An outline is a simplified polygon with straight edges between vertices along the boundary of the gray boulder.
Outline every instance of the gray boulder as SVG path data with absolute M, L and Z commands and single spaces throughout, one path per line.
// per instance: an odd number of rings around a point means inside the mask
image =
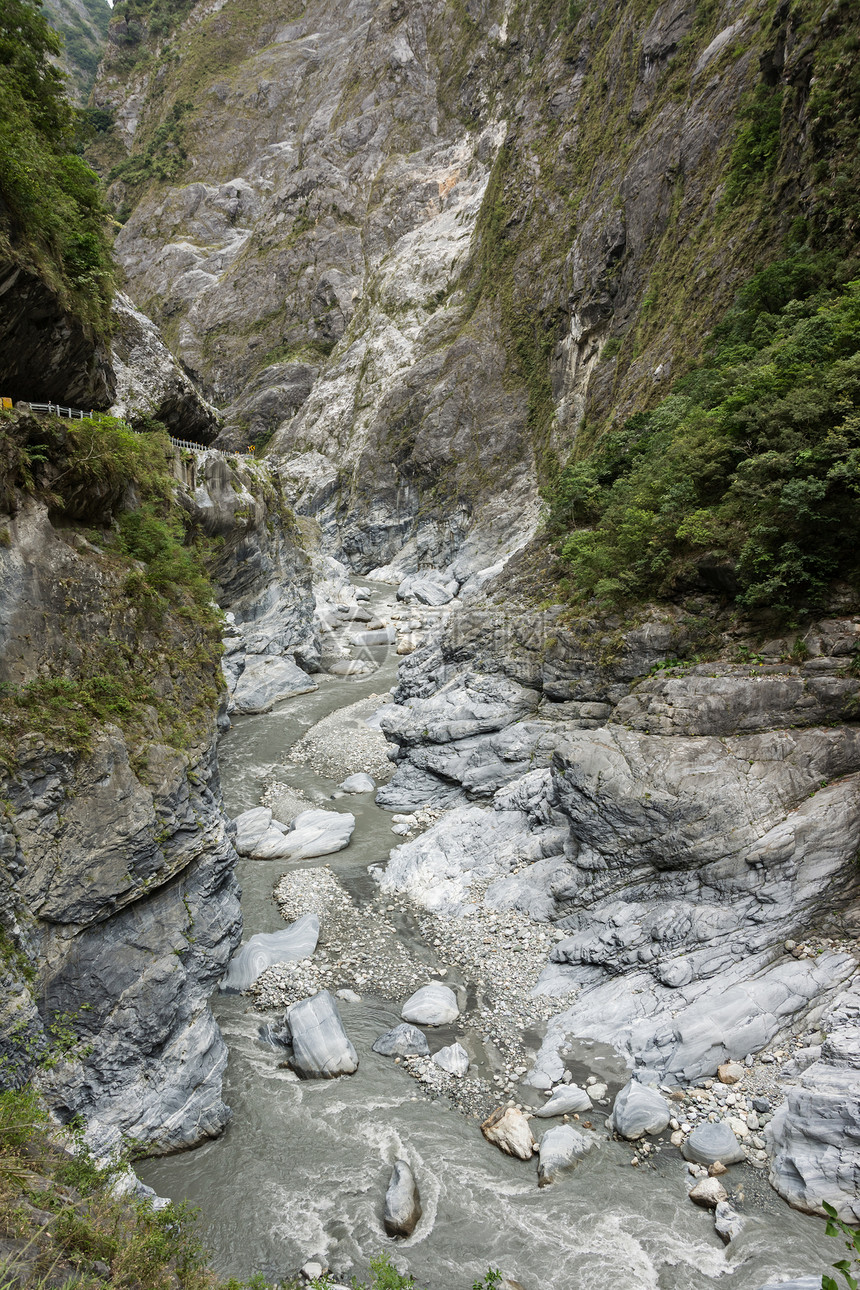
M 355 1072 L 359 1063 L 356 1051 L 345 1032 L 335 1000 L 328 990 L 322 990 L 311 998 L 295 1003 L 288 1009 L 287 1016 L 292 1035 L 293 1055 L 289 1065 L 303 1078 L 331 1078 Z
M 240 714 L 254 714 L 268 712 L 276 703 L 288 698 L 314 691 L 319 687 L 291 658 L 272 655 L 251 656 L 237 682 L 231 698 L 230 710 Z
M 457 1076 L 463 1077 L 468 1071 L 470 1065 L 468 1054 L 463 1046 L 457 1042 L 441 1049 L 432 1057 L 433 1062 L 441 1068 Z
M 671 1114 L 668 1102 L 655 1090 L 632 1080 L 617 1094 L 610 1119 L 612 1127 L 619 1135 L 630 1140 L 635 1140 L 646 1134 L 660 1134 L 668 1125 Z
M 592 1109 L 592 1102 L 587 1092 L 575 1084 L 559 1086 L 546 1103 L 537 1109 L 535 1114 L 540 1118 L 550 1118 L 556 1116 L 584 1112 Z
M 458 583 L 437 570 L 429 569 L 408 576 L 398 585 L 397 596 L 399 600 L 414 600 L 429 606 L 441 606 L 450 602 L 456 594 Z
M 742 1162 L 745 1158 L 744 1150 L 729 1124 L 724 1121 L 706 1122 L 698 1125 L 682 1145 L 682 1154 L 686 1160 L 708 1166 L 720 1161 L 724 1166 Z
M 254 859 L 272 859 L 279 858 L 298 860 L 331 854 L 343 849 L 348 845 L 355 826 L 355 817 L 351 813 L 311 809 L 297 815 L 289 829 L 284 831 L 275 824 L 257 841 L 250 854 Z
M 363 773 L 358 773 L 349 776 L 338 785 L 339 789 L 346 793 L 355 794 L 361 794 L 371 792 L 375 789 L 376 785 L 374 780 L 370 775 Z
M 394 1165 L 386 1193 L 383 1214 L 383 1223 L 386 1233 L 392 1237 L 407 1237 L 411 1235 L 421 1217 L 422 1211 L 419 1191 L 411 1168 L 405 1160 L 398 1159 Z
M 553 1183 L 562 1171 L 575 1165 L 586 1155 L 593 1145 L 589 1139 L 568 1125 L 560 1125 L 549 1129 L 540 1140 L 539 1147 L 538 1186 L 543 1187 Z
M 311 912 L 299 918 L 289 928 L 273 933 L 255 935 L 236 952 L 220 984 L 221 991 L 242 991 L 248 989 L 267 968 L 275 963 L 292 962 L 311 957 L 316 948 L 320 928 L 319 917 Z
M 451 1023 L 460 1015 L 456 995 L 449 987 L 436 983 L 432 983 L 418 989 L 404 1004 L 401 1011 L 402 1020 L 420 1025 L 430 1025 L 437 1026 Z
M 721 1200 L 716 1204 L 714 1219 L 715 1230 L 724 1242 L 728 1244 L 739 1236 L 745 1225 L 743 1217 L 734 1209 L 728 1200 Z
M 416 1027 L 407 1023 L 401 1023 L 379 1037 L 372 1046 L 372 1050 L 384 1056 L 401 1057 L 408 1055 L 429 1056 L 429 1046 L 423 1032 Z
M 235 818 L 236 833 L 233 840 L 236 851 L 241 855 L 250 855 L 256 845 L 272 826 L 272 811 L 265 807 L 257 807 L 244 812 Z

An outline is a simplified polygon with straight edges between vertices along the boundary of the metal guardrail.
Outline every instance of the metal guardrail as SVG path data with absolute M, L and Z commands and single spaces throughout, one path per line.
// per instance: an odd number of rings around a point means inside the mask
M 80 409 L 47 403 L 38 403 L 30 402 L 29 407 L 36 414 L 54 415 L 62 419 L 75 420 L 92 419 L 100 420 L 105 414 L 91 410 L 88 412 Z M 224 456 L 247 456 L 255 459 L 253 448 L 243 452 L 236 450 L 225 451 L 220 449 L 211 449 L 199 443 L 175 438 L 168 434 L 168 439 L 172 445 L 184 449 L 198 452 L 215 451 Z M 134 433 L 145 433 L 136 430 L 126 422 L 122 423 Z

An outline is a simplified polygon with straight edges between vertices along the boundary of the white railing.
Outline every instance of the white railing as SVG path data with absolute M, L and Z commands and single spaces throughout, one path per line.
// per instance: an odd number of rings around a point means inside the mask
M 67 420 L 101 419 L 105 414 L 68 407 L 50 403 L 40 403 L 30 402 L 29 407 L 35 414 L 53 415 Z M 216 451 L 225 456 L 247 456 L 254 457 L 253 449 L 243 451 L 233 450 L 226 451 L 218 449 L 210 449 L 200 443 L 176 438 L 168 434 L 169 442 L 176 447 L 197 452 Z M 124 425 L 135 433 L 144 433 L 133 429 L 135 428 L 123 420 Z

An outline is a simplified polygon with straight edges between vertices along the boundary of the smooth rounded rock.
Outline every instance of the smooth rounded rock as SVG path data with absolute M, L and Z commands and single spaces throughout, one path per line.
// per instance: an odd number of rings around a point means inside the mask
M 418 989 L 404 1004 L 401 1011 L 402 1020 L 420 1025 L 442 1025 L 451 1023 L 460 1015 L 456 995 L 449 987 L 436 983 L 432 983 Z
M 408 1023 L 401 1023 L 379 1037 L 372 1045 L 372 1050 L 384 1056 L 399 1057 L 410 1055 L 429 1056 L 429 1047 L 426 1037 L 420 1029 Z
M 655 1090 L 631 1079 L 616 1096 L 611 1116 L 612 1127 L 620 1136 L 634 1141 L 646 1133 L 653 1134 L 661 1133 L 668 1126 L 671 1115 L 669 1103 Z
M 353 794 L 361 794 L 374 791 L 376 784 L 374 780 L 370 775 L 363 773 L 357 773 L 349 776 L 338 785 L 339 789 L 346 793 Z
M 249 988 L 267 968 L 277 963 L 296 962 L 311 956 L 316 948 L 320 928 L 319 917 L 315 914 L 305 914 L 284 930 L 267 934 L 263 933 L 253 936 L 234 955 L 220 984 L 220 990 L 240 992 Z
M 729 1124 L 723 1121 L 713 1123 L 705 1122 L 697 1126 L 681 1147 L 682 1154 L 686 1160 L 709 1166 L 719 1160 L 725 1165 L 743 1162 L 745 1154 Z
M 535 1113 L 539 1118 L 549 1118 L 561 1115 L 577 1113 L 591 1110 L 593 1104 L 587 1092 L 575 1084 L 571 1084 L 557 1088 L 547 1102 L 537 1109 Z
M 457 1076 L 463 1077 L 469 1069 L 469 1055 L 460 1043 L 456 1042 L 451 1045 L 440 1049 L 432 1058 L 433 1062 L 441 1068 Z
M 287 698 L 309 693 L 316 690 L 318 686 L 291 658 L 268 655 L 250 657 L 237 682 L 231 698 L 231 710 L 241 714 L 255 714 L 268 712 L 276 703 Z
M 355 827 L 355 817 L 351 813 L 312 809 L 302 812 L 296 816 L 289 830 L 276 837 L 271 829 L 255 845 L 251 853 L 252 858 L 261 859 L 282 858 L 296 860 L 331 854 L 343 849 L 348 845 Z
M 538 1171 L 538 1186 L 544 1187 L 554 1182 L 563 1170 L 573 1167 L 587 1154 L 593 1144 L 589 1139 L 568 1125 L 561 1125 L 550 1128 L 541 1138 L 539 1146 L 540 1157 Z
M 394 1165 L 386 1193 L 383 1214 L 383 1225 L 388 1236 L 404 1238 L 411 1235 L 420 1219 L 422 1212 L 419 1191 L 411 1168 L 406 1160 L 398 1159 Z
M 535 1150 L 535 1141 L 525 1114 L 514 1107 L 503 1108 L 499 1107 L 481 1124 L 481 1132 L 487 1140 L 507 1154 L 526 1160 L 530 1159 Z
M 267 833 L 272 823 L 272 810 L 265 807 L 257 807 L 244 812 L 235 818 L 236 832 L 233 839 L 235 850 L 241 855 L 249 855 L 259 840 Z
M 322 990 L 312 997 L 295 1003 L 288 1009 L 287 1016 L 292 1034 L 293 1055 L 289 1065 L 303 1078 L 334 1078 L 340 1075 L 353 1073 L 359 1065 L 357 1052 L 346 1035 L 335 1000 L 328 990 Z
M 741 1064 L 729 1062 L 719 1066 L 717 1074 L 720 1082 L 726 1085 L 732 1085 L 736 1084 L 742 1080 L 744 1073 L 744 1068 Z

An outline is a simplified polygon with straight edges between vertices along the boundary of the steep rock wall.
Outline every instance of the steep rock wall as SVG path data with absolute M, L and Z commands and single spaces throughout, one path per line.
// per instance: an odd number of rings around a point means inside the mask
M 182 611 L 182 595 L 171 612 L 156 611 L 145 582 L 130 594 L 129 577 L 140 579 L 144 565 L 129 559 L 107 529 L 92 494 L 81 501 L 89 526 L 56 513 L 57 497 L 12 492 L 1 515 L 0 700 L 0 882 L 3 888 L 0 977 L 0 1079 L 6 1085 L 34 1077 L 62 1121 L 81 1114 L 91 1143 L 101 1153 L 131 1136 L 152 1153 L 181 1150 L 221 1131 L 230 1115 L 220 1096 L 226 1048 L 206 1002 L 241 936 L 241 916 L 229 824 L 223 813 L 214 747 L 216 710 L 224 685 L 205 619 Z M 313 604 L 308 561 L 283 525 L 284 513 L 264 470 L 229 466 L 223 457 L 173 453 L 168 460 L 177 477 L 177 511 L 214 538 L 222 591 L 253 614 L 258 593 L 271 610 L 271 585 L 283 574 L 282 601 L 291 603 L 295 632 L 282 625 L 278 647 L 306 638 Z M 141 673 L 151 688 L 141 701 L 130 674 Z M 18 432 L 40 439 L 38 425 L 25 418 Z M 122 495 L 111 504 L 134 509 L 141 499 Z M 59 465 L 41 466 L 61 480 Z
M 363 572 L 396 559 L 400 574 L 423 565 L 451 566 L 460 583 L 520 548 L 539 522 L 539 490 L 585 424 L 648 407 L 691 360 L 754 263 L 775 254 L 789 218 L 810 206 L 812 151 L 805 106 L 817 52 L 837 14 L 816 28 L 820 8 L 742 5 L 509 3 L 356 3 L 241 8 L 230 0 L 216 9 L 200 2 L 168 37 L 139 32 L 131 52 L 120 19 L 97 88 L 98 101 L 117 110 L 117 129 L 102 161 L 114 161 L 112 196 L 130 215 L 116 243 L 134 298 L 164 327 L 176 351 L 226 412 L 226 442 L 274 434 L 271 450 L 288 459 L 299 508 L 320 518 L 332 551 Z M 764 202 L 773 157 L 727 201 L 725 190 L 740 163 L 732 156 L 755 88 L 783 96 L 781 150 L 795 178 Z

